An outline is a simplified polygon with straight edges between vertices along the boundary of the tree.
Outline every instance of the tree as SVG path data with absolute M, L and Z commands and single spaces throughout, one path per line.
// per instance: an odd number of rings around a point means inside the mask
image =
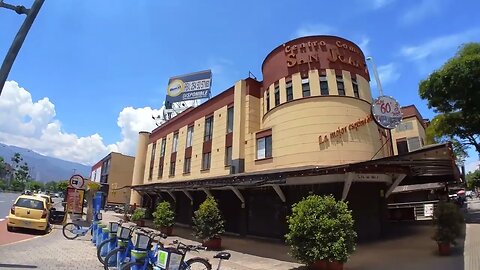
M 444 135 L 444 128 L 442 119 L 445 115 L 441 114 L 434 117 L 430 123 L 426 130 L 426 143 L 429 144 L 441 143 L 450 142 L 452 143 L 453 151 L 456 156 L 457 160 L 459 164 L 463 165 L 465 160 L 469 156 L 466 150 L 466 146 L 460 142 L 457 138 L 451 135 Z
M 13 191 L 15 191 L 19 192 L 25 190 L 25 183 L 17 180 L 15 178 L 11 183 L 11 187 Z
M 57 182 L 53 181 L 48 181 L 50 182 L 45 183 L 45 189 L 52 192 L 57 192 L 58 190 L 58 186 Z
M 57 184 L 57 191 L 64 192 L 66 191 L 69 184 L 69 181 L 62 181 L 58 183 Z
M 480 187 L 480 169 L 477 169 L 477 170 L 473 172 L 469 172 L 466 176 L 467 187 L 469 190 L 473 190 L 476 187 Z
M 16 152 L 18 153 L 14 153 L 14 156 L 10 159 L 13 163 L 15 171 L 14 178 L 17 181 L 21 182 L 25 185 L 26 182 L 30 180 L 28 163 L 24 162 L 23 164 L 20 163 L 24 160 L 20 153 Z
M 30 181 L 32 182 L 28 182 L 28 184 L 27 184 L 30 190 L 40 190 L 44 189 L 44 184 L 42 182 L 36 181 Z
M 3 157 L 0 157 L 0 178 L 6 177 L 5 176 L 7 172 L 7 166 Z
M 428 106 L 441 115 L 438 119 L 438 130 L 439 134 L 458 138 L 460 143 L 469 146 L 473 146 L 480 156 L 480 81 L 478 77 L 480 73 L 480 43 L 469 43 L 462 46 L 454 57 L 450 59 L 439 69 L 433 72 L 427 79 L 420 82 L 419 93 L 422 99 L 428 100 Z
M 7 188 L 7 184 L 5 180 L 0 179 L 0 191 L 6 190 Z

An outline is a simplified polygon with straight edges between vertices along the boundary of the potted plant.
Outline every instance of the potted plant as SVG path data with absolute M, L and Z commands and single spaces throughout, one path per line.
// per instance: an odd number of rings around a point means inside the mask
M 145 209 L 141 208 L 137 208 L 133 213 L 130 219 L 131 221 L 136 223 L 139 226 L 145 226 L 145 220 L 144 222 L 145 213 Z
M 218 208 L 218 205 L 214 198 L 209 195 L 206 200 L 201 204 L 198 210 L 194 212 L 193 223 L 194 223 L 193 228 L 195 236 L 203 241 L 202 245 L 209 249 L 218 250 L 221 248 L 221 240 L 220 236 L 224 231 L 224 221 L 222 217 Z
M 463 222 L 464 222 L 463 217 L 458 207 L 454 203 L 448 202 L 440 202 L 436 207 L 434 211 L 434 218 L 435 232 L 433 238 L 437 243 L 438 245 L 439 254 L 442 256 L 450 255 L 451 251 L 451 244 L 456 244 L 455 239 L 460 236 Z
M 298 260 L 306 264 L 312 269 L 325 270 L 339 270 L 343 269 L 343 264 L 347 261 L 350 254 L 355 250 L 357 234 L 354 229 L 354 221 L 350 211 L 346 202 L 340 201 L 336 201 L 333 196 L 328 196 L 310 195 L 292 206 L 292 214 L 287 219 L 289 232 L 286 235 L 286 242 L 290 246 L 292 256 Z
M 172 210 L 169 202 L 165 201 L 160 203 L 156 206 L 155 212 L 153 214 L 154 219 L 153 222 L 158 229 L 163 233 L 167 235 L 172 235 L 172 227 L 174 223 L 175 214 L 173 210 Z

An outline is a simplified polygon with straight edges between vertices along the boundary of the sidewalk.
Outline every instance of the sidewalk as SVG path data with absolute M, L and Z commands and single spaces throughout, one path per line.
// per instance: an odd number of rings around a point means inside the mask
M 437 256 L 437 245 L 431 238 L 434 228 L 430 225 L 394 224 L 391 228 L 390 236 L 380 241 L 360 245 L 345 265 L 344 270 L 397 270 L 402 269 L 417 270 L 447 270 L 464 268 L 463 248 L 464 238 L 459 239 L 459 245 L 454 248 L 451 256 L 443 257 Z M 222 270 L 238 269 L 253 270 L 267 269 L 292 270 L 303 270 L 308 269 L 288 255 L 288 247 L 279 241 L 278 242 L 230 236 L 222 236 L 222 246 L 233 255 L 228 262 L 222 263 Z M 190 229 L 175 226 L 174 231 L 175 237 L 169 238 L 167 242 L 176 239 L 189 243 L 199 243 L 195 242 Z M 208 257 L 215 267 L 217 262 L 212 259 L 215 252 L 207 251 L 196 255 Z M 104 214 L 104 222 L 120 219 L 108 212 Z M 147 221 L 146 225 L 151 225 L 151 221 Z M 471 268 L 478 270 L 479 268 Z
M 464 256 L 465 270 L 476 270 L 480 269 L 480 200 L 476 199 L 468 202 L 468 212 L 466 222 L 466 232 L 465 247 Z

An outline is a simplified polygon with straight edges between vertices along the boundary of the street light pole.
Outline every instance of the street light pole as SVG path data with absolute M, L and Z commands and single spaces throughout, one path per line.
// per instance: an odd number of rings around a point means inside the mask
M 369 56 L 369 57 L 366 58 L 366 60 L 371 62 L 372 63 L 372 67 L 374 74 L 374 75 L 377 85 L 378 90 L 380 94 L 380 96 L 383 96 L 383 91 L 380 80 L 378 73 L 377 68 L 373 59 L 373 58 Z
M 1 7 L 13 10 L 19 14 L 26 14 L 26 17 L 17 34 L 4 60 L 0 69 L 0 96 L 9 73 L 11 69 L 15 59 L 24 41 L 28 32 L 45 0 L 35 0 L 30 9 L 26 9 L 25 7 L 21 6 L 15 6 L 8 4 L 4 3 L 3 0 L 0 0 L 0 7 Z

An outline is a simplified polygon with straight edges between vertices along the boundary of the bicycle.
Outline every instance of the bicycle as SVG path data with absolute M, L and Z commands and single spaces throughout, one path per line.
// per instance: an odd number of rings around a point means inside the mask
M 65 224 L 62 229 L 62 234 L 63 232 L 64 237 L 70 240 L 73 240 L 80 236 L 85 236 L 87 233 L 89 230 L 91 235 L 93 234 L 93 228 L 94 224 L 93 222 L 87 227 L 82 226 L 75 222 L 81 221 L 79 220 L 75 220 L 73 221 Z M 97 220 L 101 220 L 101 213 L 97 213 Z M 72 233 L 74 235 L 69 235 L 68 233 Z
M 123 263 L 129 263 L 131 256 L 131 251 L 134 247 L 132 240 L 131 240 L 134 230 L 145 231 L 145 230 L 141 228 L 136 228 L 138 226 L 134 225 L 129 227 L 120 226 L 117 231 L 117 247 L 109 252 L 104 259 L 103 265 L 105 270 L 114 269 L 120 269 Z
M 109 238 L 100 243 L 97 248 L 97 257 L 99 261 L 103 264 L 104 264 L 104 258 L 108 253 L 109 252 L 115 248 L 116 248 L 117 238 L 117 232 L 119 227 L 123 224 L 123 220 L 119 220 L 118 222 L 110 222 L 109 227 Z
M 175 247 L 169 247 L 165 248 L 158 244 L 152 252 L 149 247 L 150 243 L 153 239 L 152 235 L 145 235 L 137 238 L 137 242 L 143 242 L 143 247 L 141 243 L 135 243 L 136 249 L 132 250 L 132 255 L 133 261 L 126 264 L 120 269 L 125 270 L 144 270 L 148 269 L 161 270 L 169 269 L 188 270 L 211 270 L 212 267 L 208 260 L 203 258 L 197 257 L 192 258 L 184 262 L 184 257 L 188 251 L 192 251 L 205 250 L 205 247 L 192 245 L 186 245 L 176 240 L 172 243 L 178 245 Z M 167 237 L 160 233 L 163 238 Z M 145 240 L 146 236 L 150 240 Z M 228 254 L 228 259 L 230 255 Z

